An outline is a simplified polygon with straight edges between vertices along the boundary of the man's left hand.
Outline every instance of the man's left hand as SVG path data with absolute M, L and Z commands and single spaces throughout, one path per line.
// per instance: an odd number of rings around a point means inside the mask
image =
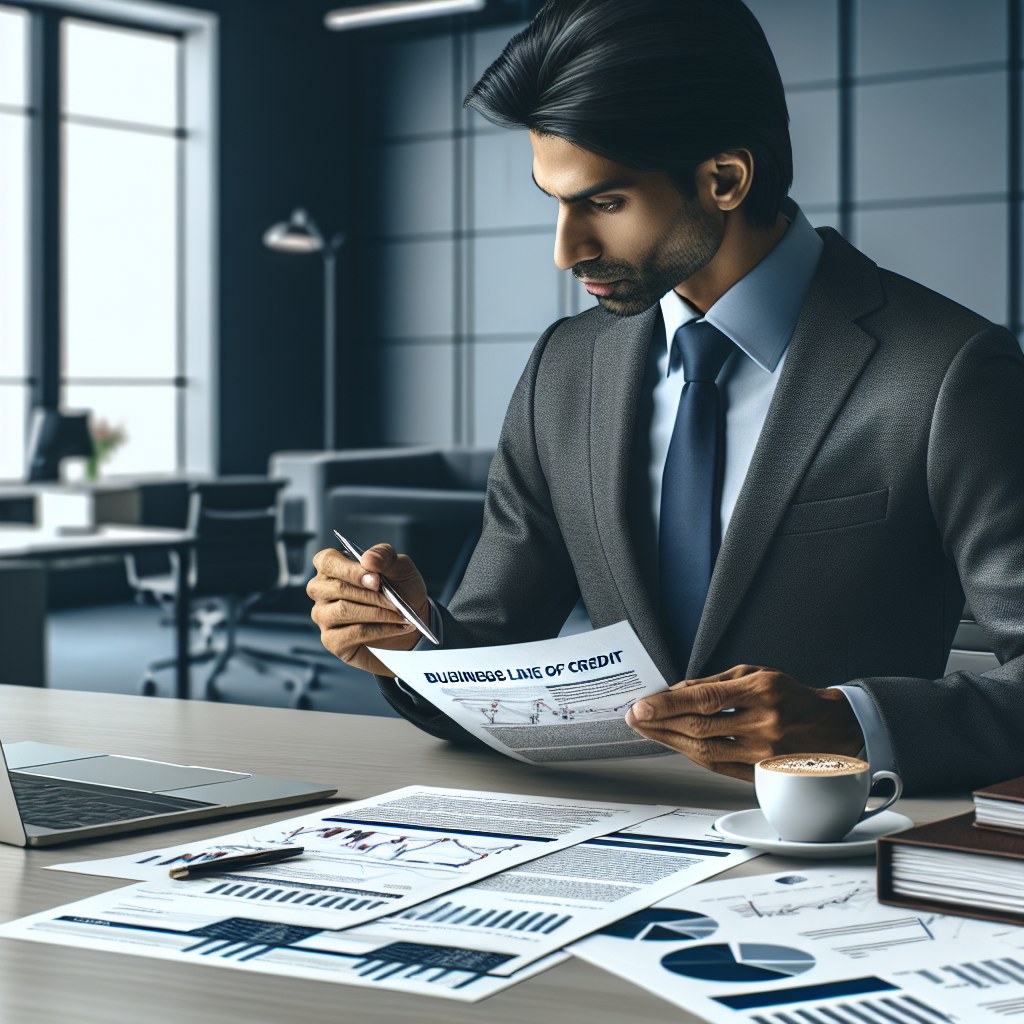
M 855 755 L 863 748 L 862 732 L 845 694 L 839 689 L 815 689 L 803 685 L 784 673 L 761 667 L 739 666 L 707 678 L 680 682 L 665 692 L 641 699 L 626 713 L 626 723 L 642 735 L 680 751 L 698 763 L 718 773 L 753 781 L 753 764 L 765 758 L 788 753 L 829 753 Z

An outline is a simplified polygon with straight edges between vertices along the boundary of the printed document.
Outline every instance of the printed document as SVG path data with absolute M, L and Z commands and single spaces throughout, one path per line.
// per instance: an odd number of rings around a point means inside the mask
M 348 931 L 338 938 L 385 947 L 402 942 L 468 948 L 495 955 L 490 974 L 507 976 L 581 938 L 668 895 L 759 855 L 758 851 L 725 842 L 710 826 L 724 811 L 682 808 L 630 828 L 545 856 L 413 908 Z
M 214 899 L 180 895 L 166 886 L 144 882 L 102 894 L 0 926 L 0 936 L 221 968 L 406 992 L 474 1003 L 566 960 L 569 954 L 555 953 L 506 978 L 487 974 L 495 957 L 475 950 L 399 942 L 371 951 L 371 945 L 342 941 L 336 932 L 284 921 L 273 923 L 252 918 L 244 905 L 235 916 Z M 301 908 L 296 906 L 292 918 L 299 919 Z
M 589 632 L 555 639 L 510 645 L 452 650 L 405 652 L 373 649 L 373 653 L 407 685 L 488 745 L 518 760 L 535 763 L 672 754 L 671 750 L 632 731 L 623 719 L 634 701 L 669 688 L 627 621 Z
M 969 919 L 881 906 L 875 898 L 874 874 L 870 868 L 812 868 L 705 883 L 670 897 L 570 947 L 572 954 L 622 977 L 715 1024 L 789 1024 L 798 1020 L 879 1024 L 954 1021 L 970 1024 L 999 1018 L 980 1009 L 982 1004 L 1024 996 L 1024 929 Z M 970 991 L 971 1008 L 957 1007 L 955 985 Z
M 61 870 L 151 881 L 150 894 L 160 886 L 178 899 L 200 898 L 204 906 L 219 905 L 219 914 L 326 929 L 342 929 L 397 912 L 534 859 L 665 813 L 666 807 L 411 786 L 365 800 L 353 802 L 211 840 L 105 860 L 60 865 Z M 227 854 L 288 845 L 304 846 L 304 855 L 274 864 L 174 881 L 168 879 L 169 868 L 212 860 Z

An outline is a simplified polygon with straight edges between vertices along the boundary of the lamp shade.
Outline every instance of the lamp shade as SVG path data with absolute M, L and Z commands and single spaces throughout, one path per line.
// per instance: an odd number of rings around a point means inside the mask
M 62 413 L 56 410 L 39 407 L 34 410 L 29 443 L 27 476 L 30 481 L 53 480 L 58 479 L 60 459 L 73 456 L 92 457 L 94 453 L 93 441 L 88 426 L 88 412 Z
M 276 251 L 290 253 L 311 253 L 321 251 L 324 246 L 324 239 L 315 222 L 301 207 L 292 212 L 289 221 L 278 223 L 267 229 L 263 236 L 263 242 L 269 248 Z

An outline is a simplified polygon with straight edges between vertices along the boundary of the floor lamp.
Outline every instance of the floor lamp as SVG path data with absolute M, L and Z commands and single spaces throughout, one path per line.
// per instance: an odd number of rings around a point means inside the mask
M 291 254 L 321 253 L 324 266 L 324 341 L 323 345 L 324 401 L 323 446 L 325 450 L 334 449 L 336 441 L 336 257 L 345 237 L 343 233 L 337 233 L 327 240 L 312 217 L 303 208 L 296 208 L 288 221 L 275 224 L 264 233 L 263 243 L 274 251 Z

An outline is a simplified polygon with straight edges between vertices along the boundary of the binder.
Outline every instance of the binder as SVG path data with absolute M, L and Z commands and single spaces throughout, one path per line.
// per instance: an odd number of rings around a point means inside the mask
M 974 824 L 974 811 L 915 827 L 903 832 L 880 838 L 877 843 L 877 896 L 880 903 L 914 910 L 977 918 L 1024 926 L 1024 914 L 902 896 L 893 892 L 891 872 L 893 850 L 899 845 L 913 845 L 935 849 L 1013 859 L 1020 862 L 1021 873 L 1024 873 L 1024 836 L 1003 831 L 975 829 Z
M 1024 776 L 981 789 L 973 793 L 975 800 L 979 798 L 1001 801 L 1010 804 L 1024 804 Z M 1006 832 L 1024 836 L 1024 827 L 1013 827 L 982 822 L 975 820 L 974 828 Z

